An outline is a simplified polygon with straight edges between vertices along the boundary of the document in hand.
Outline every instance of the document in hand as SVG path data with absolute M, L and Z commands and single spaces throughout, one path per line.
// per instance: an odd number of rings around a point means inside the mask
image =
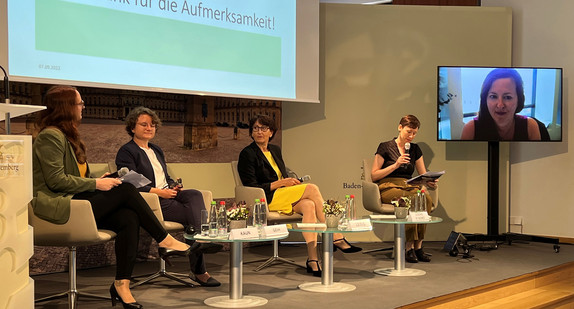
M 134 171 L 130 170 L 129 172 L 119 179 L 123 182 L 131 183 L 132 184 L 137 188 L 142 187 L 146 185 L 151 183 L 151 181 L 141 174 L 138 173 Z
M 431 181 L 437 179 L 442 176 L 445 172 L 444 169 L 443 171 L 437 172 L 432 172 L 430 171 L 407 180 L 406 183 L 409 184 L 414 184 L 423 182 L 427 181 Z

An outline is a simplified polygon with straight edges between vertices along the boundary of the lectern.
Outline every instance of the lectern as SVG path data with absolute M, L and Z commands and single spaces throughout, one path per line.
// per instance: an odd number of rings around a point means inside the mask
M 29 276 L 28 262 L 33 254 L 33 230 L 28 224 L 28 204 L 32 197 L 32 139 L 30 135 L 0 135 L 0 266 L 0 302 L 0 309 L 34 308 L 34 282 Z M 0 121 L 6 120 L 6 132 L 9 134 L 10 118 L 27 114 L 46 108 L 42 106 L 21 105 L 0 103 Z

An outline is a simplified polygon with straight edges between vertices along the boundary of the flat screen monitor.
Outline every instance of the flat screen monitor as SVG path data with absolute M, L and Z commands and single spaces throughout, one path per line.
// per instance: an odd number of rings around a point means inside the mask
M 437 76 L 437 140 L 442 141 L 562 141 L 562 68 L 524 67 L 473 67 L 439 66 Z

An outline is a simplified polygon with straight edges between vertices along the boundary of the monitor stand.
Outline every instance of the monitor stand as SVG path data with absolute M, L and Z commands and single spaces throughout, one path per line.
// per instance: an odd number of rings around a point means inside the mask
M 496 242 L 489 247 L 496 250 L 498 242 L 507 242 L 510 246 L 513 241 L 539 242 L 546 243 L 552 243 L 555 252 L 558 253 L 560 247 L 558 238 L 536 236 L 532 235 L 512 233 L 499 234 L 499 147 L 499 141 L 488 141 L 488 190 L 487 231 L 487 235 L 481 234 L 463 234 L 468 241 L 485 241 Z

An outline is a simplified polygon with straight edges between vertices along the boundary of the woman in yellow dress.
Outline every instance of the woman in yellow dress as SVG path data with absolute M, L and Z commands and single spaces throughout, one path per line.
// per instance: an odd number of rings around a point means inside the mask
M 269 116 L 259 115 L 250 120 L 249 133 L 254 142 L 243 149 L 239 155 L 238 170 L 243 185 L 262 188 L 265 192 L 269 207 L 269 211 L 275 211 L 286 214 L 291 214 L 295 212 L 302 214 L 304 223 L 325 222 L 325 216 L 323 212 L 323 198 L 317 186 L 313 184 L 303 184 L 297 179 L 288 176 L 282 156 L 280 147 L 269 143 L 277 131 L 275 123 Z M 318 262 L 317 245 L 317 233 L 302 233 L 307 244 L 308 258 L 306 264 L 308 273 L 313 273 L 314 276 L 321 276 L 321 269 Z M 335 233 L 334 238 L 334 250 L 339 249 L 346 253 L 361 252 L 361 248 L 352 245 L 339 233 Z

